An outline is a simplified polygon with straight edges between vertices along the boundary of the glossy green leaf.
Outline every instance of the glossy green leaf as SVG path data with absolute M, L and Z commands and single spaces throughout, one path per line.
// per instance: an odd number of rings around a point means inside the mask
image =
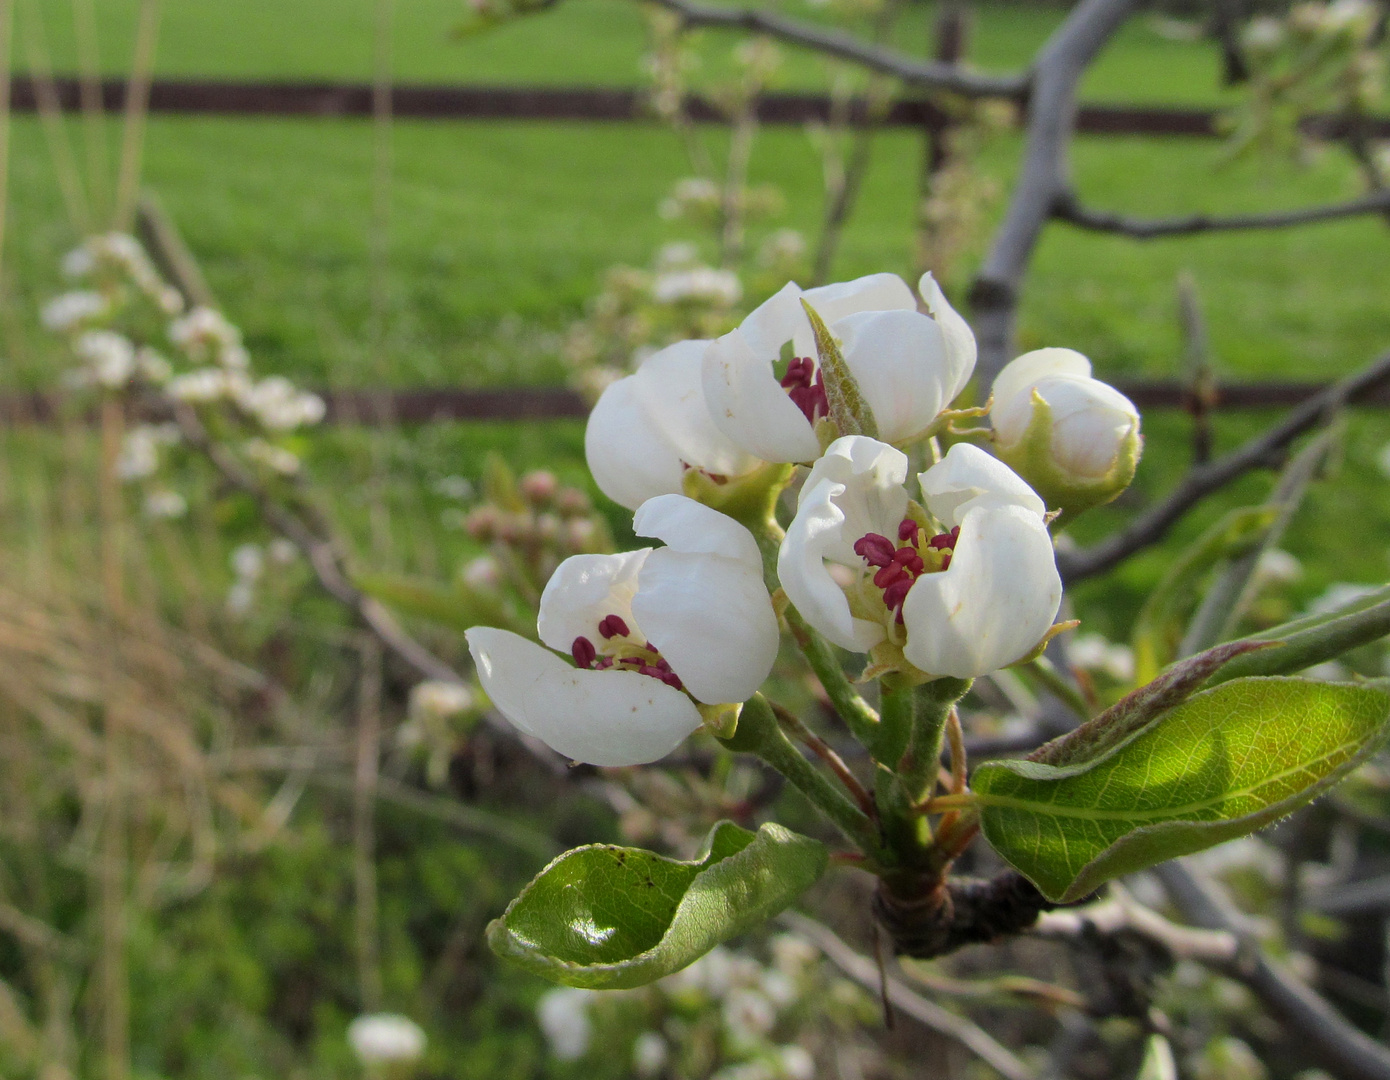
M 1322 683 L 1292 678 L 1246 678 L 1194 695 L 1095 757 L 1060 767 L 1032 761 L 1000 761 L 981 765 L 972 779 L 985 836 L 1000 854 L 1055 902 L 1075 901 L 1108 880 L 1259 829 L 1320 794 L 1371 753 L 1380 743 L 1390 711 L 1390 695 L 1372 686 Z
M 571 986 L 611 989 L 641 986 L 685 967 L 719 943 L 781 911 L 824 873 L 828 858 L 824 845 L 770 822 L 755 834 L 726 821 L 715 825 L 700 856 L 692 861 L 673 860 L 644 850 L 595 844 L 569 851 L 549 864 L 487 929 L 488 943 L 496 954 L 548 979 Z

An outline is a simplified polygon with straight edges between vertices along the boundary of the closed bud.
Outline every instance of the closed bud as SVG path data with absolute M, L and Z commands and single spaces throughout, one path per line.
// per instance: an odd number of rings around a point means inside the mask
M 1114 500 L 1132 481 L 1142 449 L 1139 414 L 1132 403 L 1110 385 L 1090 377 L 1091 363 L 1081 354 L 1069 349 L 1050 348 L 1027 353 L 1007 365 L 996 379 L 991 416 L 999 456 L 1032 486 L 1049 506 L 1073 513 Z

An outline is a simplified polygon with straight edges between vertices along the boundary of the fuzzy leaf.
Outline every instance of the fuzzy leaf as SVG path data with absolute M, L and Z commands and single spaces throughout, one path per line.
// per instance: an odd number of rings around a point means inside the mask
M 594 844 L 565 853 L 546 867 L 487 929 L 488 943 L 496 954 L 554 982 L 597 990 L 642 986 L 687 966 L 719 943 L 781 911 L 822 875 L 829 857 L 823 845 L 770 822 L 755 834 L 726 821 L 714 826 L 699 857 L 691 861 L 674 860 L 639 849 Z
M 1390 710 L 1390 694 L 1367 685 L 1331 684 L 1282 677 L 1239 679 L 1193 696 L 1095 758 L 1063 767 L 1027 761 L 990 762 L 978 768 L 972 780 L 986 837 L 999 853 L 1053 901 L 1070 902 L 1086 895 L 1103 882 L 1259 829 L 1320 794 L 1368 756 L 1381 742 Z

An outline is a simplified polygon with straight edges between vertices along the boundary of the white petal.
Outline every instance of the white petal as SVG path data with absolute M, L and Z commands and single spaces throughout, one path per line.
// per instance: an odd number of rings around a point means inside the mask
M 683 468 L 678 450 L 650 411 L 643 407 L 642 396 L 635 375 L 619 379 L 604 390 L 589 417 L 585 433 L 585 454 L 589 468 L 600 490 L 618 504 L 633 509 L 647 499 L 659 494 L 681 490 Z
M 510 632 L 477 626 L 465 634 L 485 692 L 497 707 L 518 729 L 537 738 L 570 759 L 602 766 L 623 766 L 647 763 L 662 758 L 702 724 L 699 712 L 687 696 L 653 678 L 629 671 L 577 669 L 547 650 Z
M 630 510 L 656 495 L 681 491 L 685 466 L 693 466 L 714 474 L 738 476 L 756 467 L 760 460 L 740 450 L 714 423 L 705 402 L 702 376 L 703 356 L 709 341 L 680 341 L 646 359 L 637 372 L 606 387 L 590 416 L 585 435 L 586 458 L 601 491 Z
M 1006 443 L 1012 443 L 1022 436 L 1032 416 L 1031 388 L 1046 376 L 1059 375 L 1087 378 L 1091 375 L 1091 364 L 1084 355 L 1074 350 L 1061 348 L 1044 348 L 1021 355 L 1005 366 L 996 378 L 993 386 L 994 402 L 990 415 L 991 422 L 999 436 Z
M 954 373 L 948 369 L 945 340 L 941 329 L 934 320 L 913 310 L 860 312 L 840 319 L 830 329 L 841 340 L 844 357 L 874 415 L 880 438 L 887 443 L 901 441 L 927 428 L 951 399 Z
M 862 565 L 862 559 L 853 552 L 853 543 L 869 532 L 894 537 L 906 510 L 907 494 L 903 486 L 908 466 L 906 454 L 884 443 L 864 436 L 847 436 L 836 440 L 813 466 L 799 496 L 798 513 L 820 481 L 829 480 L 843 486 L 833 499 L 845 519 L 842 542 L 826 552 L 828 557 L 852 566 Z
M 963 390 L 973 374 L 977 358 L 977 346 L 975 338 L 967 322 L 949 303 L 932 274 L 928 271 L 919 281 L 919 292 L 929 312 L 941 328 L 945 338 L 948 360 L 953 375 L 948 387 L 946 400 L 948 405 Z
M 732 518 L 683 495 L 666 495 L 646 501 L 634 514 L 633 527 L 636 536 L 659 538 L 672 550 L 688 553 L 710 553 L 740 562 L 757 574 L 761 573 L 761 557 L 756 541 L 748 529 Z
M 1050 536 L 1039 516 L 1018 506 L 1001 503 L 976 505 L 965 516 L 950 565 L 945 572 L 922 575 L 911 588 L 902 609 L 908 637 L 903 654 L 920 669 L 934 675 L 967 678 L 983 675 L 1021 659 L 1038 644 L 1054 620 L 1060 604 L 1061 586 Z
M 707 553 L 689 553 L 667 548 L 653 551 L 643 565 L 633 608 L 646 636 L 660 650 L 689 692 L 698 700 L 708 704 L 744 701 L 755 693 L 769 675 L 780 641 L 777 621 L 758 564 Z
M 801 294 L 828 326 L 845 317 L 860 312 L 890 310 L 916 310 L 916 302 L 910 289 L 899 276 L 889 273 L 875 273 L 846 282 L 834 283 L 808 290 Z M 803 314 L 802 325 L 798 327 L 798 355 L 816 356 L 809 325 Z
M 928 510 L 947 527 L 962 525 L 965 515 L 975 506 L 985 502 L 1007 502 L 1028 510 L 1040 518 L 1047 512 L 1044 503 L 1028 484 L 1005 464 L 973 444 L 957 443 L 950 448 L 943 460 L 919 475 L 919 481 Z
M 798 612 L 814 629 L 836 645 L 855 651 L 866 652 L 885 637 L 883 626 L 853 618 L 844 592 L 831 575 L 825 564 L 827 557 L 851 566 L 854 559 L 862 566 L 864 561 L 852 552 L 852 544 L 862 533 L 846 541 L 846 515 L 835 502 L 845 491 L 845 484 L 828 477 L 816 478 L 812 476 L 803 487 L 796 515 L 788 529 L 779 553 L 778 566 L 779 583 Z
M 797 327 L 809 325 L 799 304 L 800 290 L 791 283 L 748 316 L 740 327 L 709 344 L 702 361 L 702 383 L 708 409 L 717 428 L 743 451 L 767 461 L 785 462 L 814 460 L 819 451 L 819 443 L 808 420 L 774 376 L 773 364 L 780 358 L 781 347 L 797 333 Z
M 568 654 L 576 637 L 584 636 L 597 645 L 598 623 L 608 615 L 619 615 L 636 634 L 638 627 L 630 604 L 637 588 L 638 573 L 651 548 L 618 554 L 589 554 L 572 556 L 560 564 L 544 589 L 539 604 L 538 630 L 541 640 L 553 649 Z
M 1107 384 L 1096 379 L 1055 376 L 1041 379 L 1034 387 L 1051 408 L 1052 430 L 1052 453 L 1059 467 L 1082 476 L 1104 476 L 1111 468 L 1122 443 L 1139 424 L 1138 412 L 1128 398 Z

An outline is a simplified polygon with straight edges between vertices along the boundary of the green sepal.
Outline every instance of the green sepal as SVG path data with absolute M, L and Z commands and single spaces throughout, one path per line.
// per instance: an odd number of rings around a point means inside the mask
M 597 989 L 619 989 L 645 985 L 685 967 L 723 941 L 776 915 L 821 876 L 829 859 L 824 845 L 772 823 L 763 824 L 755 834 L 726 821 L 716 824 L 695 860 L 675 860 L 640 849 L 598 844 L 571 850 L 551 862 L 487 929 L 488 944 L 497 955 L 555 983 Z
M 830 418 L 840 436 L 862 435 L 878 439 L 878 427 L 871 409 L 844 359 L 840 346 L 821 317 L 803 297 L 801 302 L 812 328 L 818 355 L 819 368 L 824 382 Z
M 735 734 L 742 709 L 742 703 L 732 703 L 712 704 L 696 703 L 705 729 L 711 734 L 721 739 L 730 739 Z
M 773 516 L 778 499 L 794 474 L 794 464 L 764 463 L 752 471 L 740 476 L 717 480 L 699 469 L 687 469 L 682 478 L 682 493 L 740 522 L 757 536 Z

